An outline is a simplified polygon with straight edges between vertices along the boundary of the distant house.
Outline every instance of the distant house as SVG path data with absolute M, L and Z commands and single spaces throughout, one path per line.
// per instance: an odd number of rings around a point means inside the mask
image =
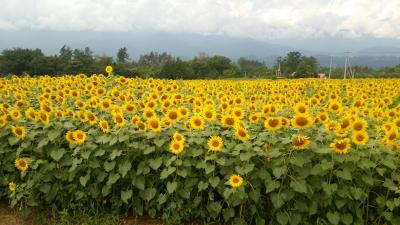
M 322 79 L 326 78 L 326 74 L 324 73 L 318 73 L 318 77 L 320 78 L 324 78 Z

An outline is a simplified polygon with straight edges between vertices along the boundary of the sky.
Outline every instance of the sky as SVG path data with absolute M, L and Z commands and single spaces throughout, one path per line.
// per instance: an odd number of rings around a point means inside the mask
M 245 37 L 257 39 L 304 38 L 329 37 L 336 36 L 351 38 L 366 36 L 377 38 L 400 38 L 400 0 L 272 0 L 0 0 L 0 30 L 47 29 L 61 31 L 93 30 L 98 31 L 128 31 L 153 30 L 177 33 L 183 32 L 201 34 L 225 35 L 237 37 Z

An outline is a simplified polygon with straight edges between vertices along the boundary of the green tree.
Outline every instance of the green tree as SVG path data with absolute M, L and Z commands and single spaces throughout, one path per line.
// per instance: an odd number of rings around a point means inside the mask
M 129 58 L 129 56 L 128 51 L 126 47 L 122 47 L 124 48 L 120 48 L 117 53 L 117 63 L 124 64 L 128 62 Z
M 160 72 L 160 76 L 161 78 L 172 79 L 177 79 L 181 78 L 186 79 L 192 79 L 194 78 L 194 74 L 192 69 L 189 63 L 182 60 L 178 58 L 177 60 L 171 61 L 168 62 L 163 65 L 162 68 Z

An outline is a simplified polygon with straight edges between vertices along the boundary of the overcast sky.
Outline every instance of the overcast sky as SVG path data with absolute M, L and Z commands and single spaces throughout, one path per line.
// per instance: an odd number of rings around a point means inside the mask
M 303 37 L 338 36 L 351 37 L 357 37 L 365 35 L 381 38 L 400 38 L 400 0 L 35 0 L 0 0 L 0 29 L 30 29 L 35 28 L 57 30 L 96 30 L 109 31 L 150 29 L 171 32 L 186 32 L 204 34 L 219 34 L 260 39 L 269 39 Z

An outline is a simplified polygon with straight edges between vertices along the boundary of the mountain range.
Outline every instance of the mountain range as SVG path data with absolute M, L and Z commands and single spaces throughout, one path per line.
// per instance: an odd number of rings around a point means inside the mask
M 331 56 L 333 56 L 333 66 L 344 66 L 345 52 L 350 52 L 351 60 L 351 65 L 358 65 L 374 67 L 394 66 L 400 64 L 400 39 L 382 39 L 370 37 L 349 38 L 339 37 L 326 37 L 258 40 L 250 38 L 234 37 L 223 35 L 207 35 L 188 33 L 171 33 L 148 30 L 120 32 L 90 31 L 61 31 L 33 29 L 31 30 L 0 30 L 0 50 L 9 49 L 16 47 L 29 48 L 40 48 L 47 54 L 56 54 L 64 44 L 72 48 L 79 48 L 90 47 L 98 55 L 108 54 L 114 56 L 120 47 L 127 47 L 132 58 L 136 59 L 141 55 L 151 51 L 166 52 L 184 59 L 188 59 L 202 53 L 213 55 L 217 54 L 227 56 L 234 60 L 240 57 L 245 57 L 264 61 L 269 66 L 273 64 L 278 56 L 283 56 L 292 51 L 298 51 L 305 55 L 316 57 L 320 65 L 329 66 Z

